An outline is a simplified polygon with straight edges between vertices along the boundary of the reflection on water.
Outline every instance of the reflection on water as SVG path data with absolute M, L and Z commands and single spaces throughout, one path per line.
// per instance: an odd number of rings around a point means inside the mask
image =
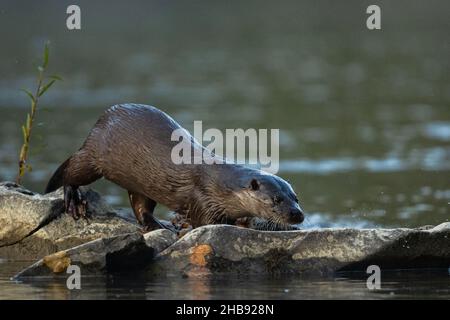
M 257 275 L 249 276 L 223 276 L 191 278 L 184 278 L 180 276 L 152 277 L 141 274 L 131 276 L 121 275 L 112 275 L 100 277 L 82 277 L 81 284 L 81 290 L 68 290 L 65 285 L 66 277 L 53 278 L 43 277 L 35 278 L 31 281 L 17 282 L 10 281 L 5 275 L 5 270 L 11 270 L 15 267 L 12 262 L 0 271 L 0 299 L 14 299 L 19 297 L 23 299 L 238 299 L 393 299 L 423 298 L 434 299 L 450 299 L 450 277 L 446 270 L 410 271 L 383 271 L 381 290 L 369 291 L 366 286 L 367 275 L 363 273 L 344 273 L 325 278 L 281 276 L 262 277 Z
M 14 180 L 21 135 L 20 124 L 25 117 L 28 100 L 18 89 L 33 86 L 32 65 L 45 40 L 51 40 L 50 69 L 65 79 L 50 90 L 42 102 L 47 109 L 39 112 L 32 143 L 31 160 L 33 169 L 23 183 L 33 190 L 42 191 L 53 170 L 80 146 L 96 119 L 107 106 L 122 102 L 137 102 L 155 105 L 168 112 L 190 131 L 194 120 L 203 120 L 203 128 L 280 128 L 281 175 L 292 182 L 308 214 L 304 224 L 306 228 L 329 226 L 401 226 L 410 227 L 448 222 L 450 214 L 450 92 L 448 32 L 450 1 L 437 0 L 431 5 L 424 1 L 392 2 L 383 2 L 383 31 L 370 33 L 365 27 L 365 5 L 359 1 L 347 1 L 345 5 L 323 0 L 313 2 L 284 1 L 282 5 L 257 1 L 188 4 L 183 1 L 136 1 L 134 7 L 124 2 L 79 1 L 83 14 L 82 31 L 68 32 L 63 22 L 65 6 L 64 2 L 6 0 L 1 3 L 0 36 L 4 44 L 0 53 L 0 180 Z M 95 185 L 113 206 L 128 206 L 126 192 L 102 180 Z M 341 290 L 360 292 L 361 283 L 349 281 L 326 281 L 322 293 L 325 297 Z M 26 287 L 39 295 L 67 297 L 67 292 L 45 282 L 42 289 L 38 286 Z M 304 291 L 313 296 L 318 283 L 293 281 L 288 296 L 292 297 Z M 92 289 L 100 281 L 101 296 L 115 295 L 114 280 L 92 279 Z M 153 285 L 148 282 L 139 294 L 157 298 L 165 285 L 156 281 Z M 250 297 L 246 288 L 237 281 L 229 289 L 221 287 L 224 293 Z M 196 294 L 215 297 L 214 285 L 197 283 Z M 184 294 L 177 286 L 189 280 L 178 280 L 168 284 L 179 296 Z M 271 288 L 283 296 L 283 287 Z M 165 215 L 166 209 L 158 207 L 158 215 Z M 267 286 L 279 283 L 268 281 Z

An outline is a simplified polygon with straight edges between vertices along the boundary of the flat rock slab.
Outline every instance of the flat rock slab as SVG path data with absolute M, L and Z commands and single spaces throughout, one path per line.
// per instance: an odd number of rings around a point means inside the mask
M 305 273 L 316 273 L 325 274 L 348 270 L 366 270 L 367 266 L 375 264 L 383 268 L 395 269 L 400 268 L 448 268 L 450 264 L 450 223 L 446 222 L 434 228 L 402 229 L 326 229 L 279 232 L 265 232 L 224 225 L 205 226 L 192 231 L 162 252 L 150 266 L 150 273 L 183 273 L 189 275 L 222 273 L 263 274 L 286 273 L 294 274 Z
M 46 255 L 70 248 L 96 239 L 112 237 L 120 234 L 136 232 L 140 229 L 138 225 L 127 221 L 114 212 L 102 199 L 98 193 L 89 189 L 84 189 L 89 203 L 89 209 L 92 213 L 92 217 L 87 221 L 83 219 L 76 221 L 70 216 L 63 213 L 63 195 L 61 189 L 50 194 L 42 195 L 27 190 L 10 182 L 2 182 L 0 186 L 0 258 L 19 260 L 34 260 Z M 16 242 L 28 235 L 42 223 L 51 220 L 51 222 L 28 237 L 14 245 L 8 245 Z

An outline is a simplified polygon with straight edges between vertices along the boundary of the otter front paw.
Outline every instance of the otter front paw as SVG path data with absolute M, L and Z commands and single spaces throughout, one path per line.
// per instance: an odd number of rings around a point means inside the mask
M 90 216 L 87 209 L 87 201 L 84 195 L 78 187 L 68 186 L 64 186 L 64 200 L 65 212 L 71 215 L 75 221 L 81 218 L 88 219 Z
M 242 227 L 263 231 L 289 231 L 300 230 L 299 226 L 294 225 L 277 223 L 264 219 L 256 217 L 245 217 L 237 219 L 235 225 Z

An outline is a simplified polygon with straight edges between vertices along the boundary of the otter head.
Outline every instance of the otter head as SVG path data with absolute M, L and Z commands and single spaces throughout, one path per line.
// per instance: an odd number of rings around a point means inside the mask
M 243 211 L 253 216 L 263 218 L 279 224 L 298 224 L 304 221 L 304 216 L 303 211 L 299 203 L 298 198 L 290 184 L 286 181 L 279 177 L 274 175 L 262 173 L 262 174 L 253 175 L 241 180 L 241 189 L 237 194 L 241 204 Z

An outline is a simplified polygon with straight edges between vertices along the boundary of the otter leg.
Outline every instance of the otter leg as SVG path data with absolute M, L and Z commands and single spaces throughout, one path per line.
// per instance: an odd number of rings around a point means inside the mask
M 156 229 L 167 228 L 161 224 L 153 215 L 154 208 L 155 208 L 157 203 L 153 200 L 141 194 L 129 191 L 128 191 L 130 203 L 137 220 L 143 227 L 144 232 L 152 231 Z
M 81 217 L 87 219 L 89 215 L 87 199 L 78 187 L 90 184 L 102 177 L 102 176 L 91 164 L 89 155 L 86 150 L 81 149 L 73 155 L 67 162 L 64 169 L 62 183 L 64 187 L 64 197 L 65 211 L 71 215 L 76 221 Z
M 71 215 L 76 221 L 81 217 L 87 219 L 89 216 L 87 208 L 87 201 L 86 199 L 78 187 L 72 186 L 64 186 L 64 197 L 65 211 Z

